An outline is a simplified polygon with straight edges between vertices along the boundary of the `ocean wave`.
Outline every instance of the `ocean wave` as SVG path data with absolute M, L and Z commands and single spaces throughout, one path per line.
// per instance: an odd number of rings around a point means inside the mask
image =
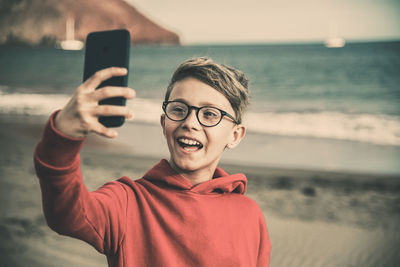
M 0 113 L 5 114 L 33 115 L 46 115 L 50 113 L 55 110 L 62 108 L 67 102 L 70 96 L 61 94 L 25 94 L 21 93 L 7 94 L 0 91 Z
M 248 113 L 245 117 L 245 121 L 250 131 L 277 135 L 310 137 L 357 141 L 383 145 L 391 145 L 400 146 L 400 117 L 396 116 L 369 114 L 348 114 L 337 112 L 299 113 L 279 113 L 270 112 L 266 113 Z
M 326 138 L 340 140 L 347 140 L 364 142 L 382 145 L 387 145 L 400 146 L 400 116 L 369 114 L 348 114 L 339 112 L 263 112 L 251 111 L 246 114 L 244 118 L 244 122 L 247 126 L 249 131 L 259 133 L 276 135 Z M 48 116 L 52 112 L 63 107 L 68 101 L 71 95 L 55 94 L 25 94 L 21 93 L 9 94 L 0 91 L 0 113 L 5 114 L 39 115 Z M 134 121 L 149 123 L 154 124 L 158 124 L 162 111 L 161 107 L 162 99 L 153 99 L 137 98 L 127 102 L 129 107 L 134 111 Z

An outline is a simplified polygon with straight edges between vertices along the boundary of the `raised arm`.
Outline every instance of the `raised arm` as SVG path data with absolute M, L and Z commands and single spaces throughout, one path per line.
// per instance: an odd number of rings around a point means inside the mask
M 134 91 L 128 88 L 116 87 L 106 87 L 96 90 L 95 89 L 102 81 L 113 76 L 124 75 L 126 71 L 115 68 L 110 68 L 98 72 L 79 87 L 66 106 L 60 111 L 54 113 L 50 118 L 46 126 L 42 138 L 35 149 L 35 165 L 37 174 L 39 178 L 42 192 L 43 208 L 48 225 L 58 233 L 75 237 L 83 240 L 91 244 L 99 251 L 106 254 L 115 252 L 118 248 L 119 243 L 123 238 L 124 233 L 126 209 L 126 196 L 125 187 L 118 182 L 112 182 L 107 184 L 94 192 L 89 192 L 83 183 L 81 174 L 79 153 L 86 135 L 92 132 L 111 138 L 116 136 L 116 131 L 106 128 L 98 122 L 98 116 L 124 116 L 129 118 L 133 115 L 127 107 L 101 106 L 97 104 L 100 99 L 117 96 L 122 96 L 128 98 L 134 97 Z

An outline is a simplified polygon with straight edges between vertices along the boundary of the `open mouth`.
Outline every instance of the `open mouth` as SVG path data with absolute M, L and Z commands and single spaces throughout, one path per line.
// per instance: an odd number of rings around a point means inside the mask
M 192 152 L 197 151 L 203 148 L 203 145 L 198 141 L 191 139 L 180 137 L 181 138 L 177 138 L 177 143 L 185 150 L 189 152 Z

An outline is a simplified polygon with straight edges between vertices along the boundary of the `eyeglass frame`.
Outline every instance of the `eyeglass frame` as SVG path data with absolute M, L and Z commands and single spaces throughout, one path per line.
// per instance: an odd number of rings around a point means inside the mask
M 236 125 L 240 124 L 234 117 L 225 111 L 216 107 L 212 106 L 205 106 L 199 107 L 195 106 L 191 106 L 184 102 L 182 101 L 175 100 L 171 101 L 164 101 L 162 105 L 162 108 L 165 114 L 170 120 L 175 121 L 177 122 L 186 120 L 191 113 L 192 109 L 196 111 L 196 117 L 198 121 L 202 126 L 207 127 L 214 127 L 218 125 L 222 120 L 224 116 L 225 116 L 231 119 Z M 215 109 L 219 111 L 221 115 L 220 119 L 219 120 L 216 124 L 212 125 L 205 125 L 200 121 L 199 117 L 199 113 L 200 109 L 204 108 L 208 108 L 206 107 Z M 173 119 L 169 117 L 166 111 L 166 108 L 169 103 L 172 103 L 175 102 L 183 104 L 187 106 L 188 110 L 186 115 L 183 119 L 177 120 Z

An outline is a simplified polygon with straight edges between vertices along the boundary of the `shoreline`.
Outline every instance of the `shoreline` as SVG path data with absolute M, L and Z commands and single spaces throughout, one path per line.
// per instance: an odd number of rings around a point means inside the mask
M 91 133 L 86 140 L 82 152 L 111 154 L 115 156 L 121 155 L 138 159 L 146 158 L 151 161 L 157 161 L 163 158 L 168 158 L 169 153 L 161 132 L 161 128 L 150 123 L 144 122 L 134 122 L 134 124 L 124 125 L 124 128 L 118 129 L 119 135 L 116 139 L 108 139 Z M 229 156 L 225 156 L 221 160 L 219 165 L 234 172 L 243 172 L 258 176 L 263 175 L 267 169 L 269 174 L 277 173 L 281 174 L 285 173 L 290 176 L 305 177 L 312 173 L 316 176 L 331 176 L 339 178 L 344 176 L 359 177 L 356 179 L 373 179 L 377 178 L 388 179 L 400 179 L 400 173 L 387 173 L 371 172 L 352 170 L 329 170 L 321 168 L 309 168 L 302 166 L 285 166 L 279 165 L 250 163 L 249 161 L 239 162 Z M 48 118 L 47 116 L 35 116 L 15 114 L 0 114 L 0 124 L 5 131 L 15 130 L 17 134 L 30 139 L 34 142 L 38 142 Z M 132 129 L 123 129 L 133 127 L 134 132 L 136 129 L 145 128 L 137 133 L 137 137 L 144 137 L 143 133 L 147 133 L 151 134 L 151 138 L 159 136 L 158 142 L 155 146 L 159 154 L 151 153 L 147 153 L 139 154 L 131 148 L 137 145 L 133 141 L 131 147 L 129 143 L 134 137 L 131 136 Z M 274 138 L 277 136 L 258 133 L 249 133 L 260 138 L 265 136 Z M 316 141 L 325 140 L 321 138 L 293 137 L 305 140 L 311 139 Z M 359 144 L 363 145 L 365 143 L 353 141 L 344 141 L 346 142 Z M 159 133 L 148 133 L 156 128 Z M 330 141 L 340 143 L 340 140 L 327 140 Z M 293 138 L 284 136 L 279 138 Z M 367 144 L 374 146 L 380 146 L 372 144 Z M 225 152 L 226 154 L 235 150 Z M 241 143 L 238 148 L 242 145 Z
M 273 169 L 304 171 L 313 171 L 332 172 L 379 176 L 392 175 L 400 175 L 400 146 L 390 145 L 380 145 L 366 142 L 313 137 L 309 136 L 294 136 L 276 135 L 253 132 L 249 130 L 240 145 L 232 150 L 226 150 L 221 160 L 221 164 L 226 164 Z M 110 140 L 99 137 L 94 134 L 90 135 L 85 146 L 90 146 L 91 141 L 98 141 L 97 145 L 102 144 L 103 148 L 113 152 L 142 157 L 167 158 L 169 154 L 161 128 L 158 124 L 140 121 L 129 121 L 122 127 L 117 129 L 119 133 L 118 139 Z M 0 114 L 0 122 L 14 124 L 29 124 L 33 127 L 40 128 L 34 124 L 42 125 L 46 122 L 47 116 L 37 115 L 33 116 L 13 114 Z M 144 136 L 146 141 L 141 141 Z

